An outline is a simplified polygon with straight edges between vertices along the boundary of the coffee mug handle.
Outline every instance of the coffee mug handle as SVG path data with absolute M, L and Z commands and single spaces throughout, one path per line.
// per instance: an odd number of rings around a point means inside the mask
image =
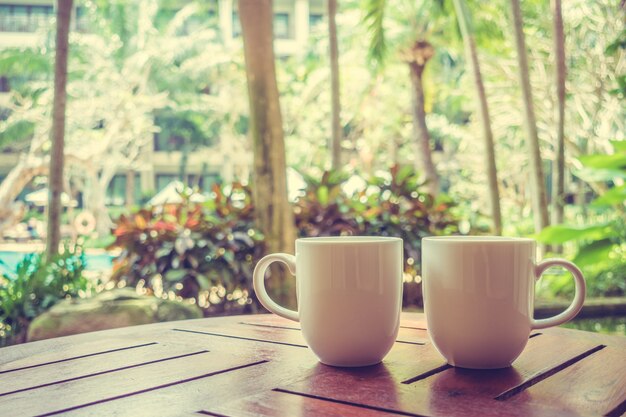
M 285 264 L 288 268 L 291 274 L 295 276 L 296 266 L 295 256 L 284 253 L 275 253 L 264 257 L 256 264 L 253 274 L 253 285 L 257 296 L 262 305 L 271 312 L 279 316 L 298 322 L 299 318 L 298 312 L 286 308 L 279 305 L 270 298 L 265 287 L 265 273 L 270 264 L 277 261 Z
M 537 281 L 546 270 L 553 266 L 561 266 L 571 273 L 575 281 L 575 292 L 574 299 L 570 305 L 566 310 L 555 316 L 539 320 L 531 319 L 531 325 L 532 329 L 541 329 L 562 324 L 574 318 L 582 308 L 585 297 L 586 289 L 585 281 L 582 273 L 578 267 L 565 259 L 556 259 L 547 259 L 539 263 L 535 268 L 535 274 Z

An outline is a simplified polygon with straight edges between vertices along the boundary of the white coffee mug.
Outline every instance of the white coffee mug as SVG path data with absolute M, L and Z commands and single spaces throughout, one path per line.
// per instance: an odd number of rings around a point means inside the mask
M 270 254 L 259 261 L 254 270 L 253 279 L 256 294 L 260 302 L 270 311 L 285 318 L 300 322 L 303 336 L 309 346 L 323 364 L 337 366 L 365 366 L 379 363 L 392 347 L 398 334 L 402 299 L 403 244 L 401 238 L 383 237 L 322 237 L 296 239 L 296 256 L 282 253 Z M 297 312 L 278 306 L 267 294 L 264 282 L 265 273 L 270 264 L 276 261 L 284 263 L 296 277 Z
M 484 369 L 508 367 L 521 353 L 528 341 L 531 330 L 559 325 L 573 319 L 582 307 L 585 295 L 585 282 L 581 271 L 571 262 L 561 259 L 549 259 L 536 263 L 536 243 L 533 239 L 521 238 L 470 236 L 454 236 L 450 237 L 430 237 L 422 239 L 422 265 L 424 304 L 428 330 L 433 343 L 450 365 L 467 368 Z M 571 272 L 575 281 L 575 294 L 573 302 L 565 311 L 551 318 L 537 320 L 533 318 L 535 282 L 547 269 L 554 266 L 560 266 Z

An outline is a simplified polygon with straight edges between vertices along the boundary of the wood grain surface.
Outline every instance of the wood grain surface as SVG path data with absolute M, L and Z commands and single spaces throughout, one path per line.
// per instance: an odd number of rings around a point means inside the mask
M 523 353 L 510 368 L 484 371 L 455 368 L 448 365 L 430 342 L 423 314 L 403 313 L 401 328 L 395 345 L 381 364 L 362 368 L 336 368 L 321 364 L 306 345 L 297 324 L 271 315 L 237 316 L 163 323 L 97 332 L 42 341 L 0 349 L 0 416 L 88 415 L 93 416 L 127 415 L 186 416 L 383 416 L 508 416 L 602 415 L 617 416 L 626 414 L 626 338 L 558 328 L 533 333 Z

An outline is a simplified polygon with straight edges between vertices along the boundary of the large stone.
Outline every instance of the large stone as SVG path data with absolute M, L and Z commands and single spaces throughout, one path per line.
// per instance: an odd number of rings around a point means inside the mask
M 90 299 L 72 299 L 59 302 L 49 310 L 33 320 L 28 331 L 28 341 L 32 341 L 75 334 L 115 328 L 166 321 L 193 319 L 202 317 L 202 313 L 197 306 L 175 301 L 165 300 L 151 296 L 139 296 L 131 287 L 103 292 Z

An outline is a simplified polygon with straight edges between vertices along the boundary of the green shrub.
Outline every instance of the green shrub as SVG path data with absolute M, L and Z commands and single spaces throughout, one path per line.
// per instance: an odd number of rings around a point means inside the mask
M 294 208 L 296 223 L 300 236 L 305 237 L 343 235 L 392 236 L 403 238 L 404 243 L 405 271 L 413 277 L 418 276 L 421 256 L 421 238 L 426 236 L 458 233 L 458 219 L 450 212 L 455 203 L 445 196 L 435 198 L 423 191 L 418 172 L 410 166 L 395 166 L 390 169 L 389 175 L 376 175 L 368 179 L 366 187 L 350 197 L 342 191 L 342 186 L 348 178 L 346 174 L 325 172 L 319 182 L 307 177 L 307 188 L 304 196 L 297 201 Z
M 191 202 L 187 192 L 183 192 L 183 202 L 179 204 L 145 208 L 130 216 L 123 215 L 118 219 L 114 232 L 115 240 L 110 247 L 123 249 L 114 264 L 113 279 L 134 286 L 144 287 L 149 292 L 162 297 L 194 298 L 198 305 L 213 313 L 252 304 L 250 280 L 254 266 L 263 252 L 261 233 L 253 227 L 252 206 L 249 188 L 239 184 L 234 184 L 227 189 L 214 185 L 211 200 L 203 204 Z
M 48 262 L 42 253 L 29 254 L 17 265 L 15 273 L 5 274 L 0 279 L 0 345 L 24 342 L 30 322 L 37 316 L 51 307 L 61 299 L 80 295 L 89 290 L 90 283 L 83 275 L 85 264 L 83 251 L 80 245 L 71 246 L 65 243 L 63 252 L 53 258 Z
M 245 307 L 256 309 L 252 287 L 252 273 L 254 266 L 265 251 L 262 234 L 254 227 L 250 188 L 238 184 L 226 187 L 213 186 L 211 200 L 202 204 L 189 201 L 190 190 L 183 191 L 183 203 L 143 209 L 130 216 L 121 216 L 114 231 L 115 241 L 111 247 L 122 248 L 122 253 L 115 261 L 113 277 L 163 297 L 193 298 L 208 314 Z M 417 173 L 410 167 L 393 167 L 389 176 L 374 176 L 365 189 L 350 197 L 341 189 L 349 177 L 339 172 L 325 172 L 319 181 L 308 177 L 305 194 L 293 205 L 296 225 L 300 237 L 344 235 L 367 235 L 396 236 L 404 238 L 405 268 L 409 281 L 418 280 L 421 237 L 458 231 L 456 218 L 449 212 L 453 203 L 446 198 L 435 199 L 421 191 Z
M 587 181 L 604 182 L 608 188 L 587 206 L 588 212 L 585 218 L 588 224 L 580 225 L 557 225 L 544 228 L 538 236 L 538 240 L 550 244 L 567 244 L 575 246 L 571 260 L 582 269 L 586 277 L 589 294 L 593 296 L 622 296 L 626 294 L 626 220 L 624 213 L 626 206 L 626 145 L 626 141 L 612 141 L 615 153 L 583 156 L 579 158 L 584 168 L 577 172 L 577 176 Z M 573 282 L 567 274 L 554 280 L 549 286 L 552 296 L 570 296 L 574 291 Z

